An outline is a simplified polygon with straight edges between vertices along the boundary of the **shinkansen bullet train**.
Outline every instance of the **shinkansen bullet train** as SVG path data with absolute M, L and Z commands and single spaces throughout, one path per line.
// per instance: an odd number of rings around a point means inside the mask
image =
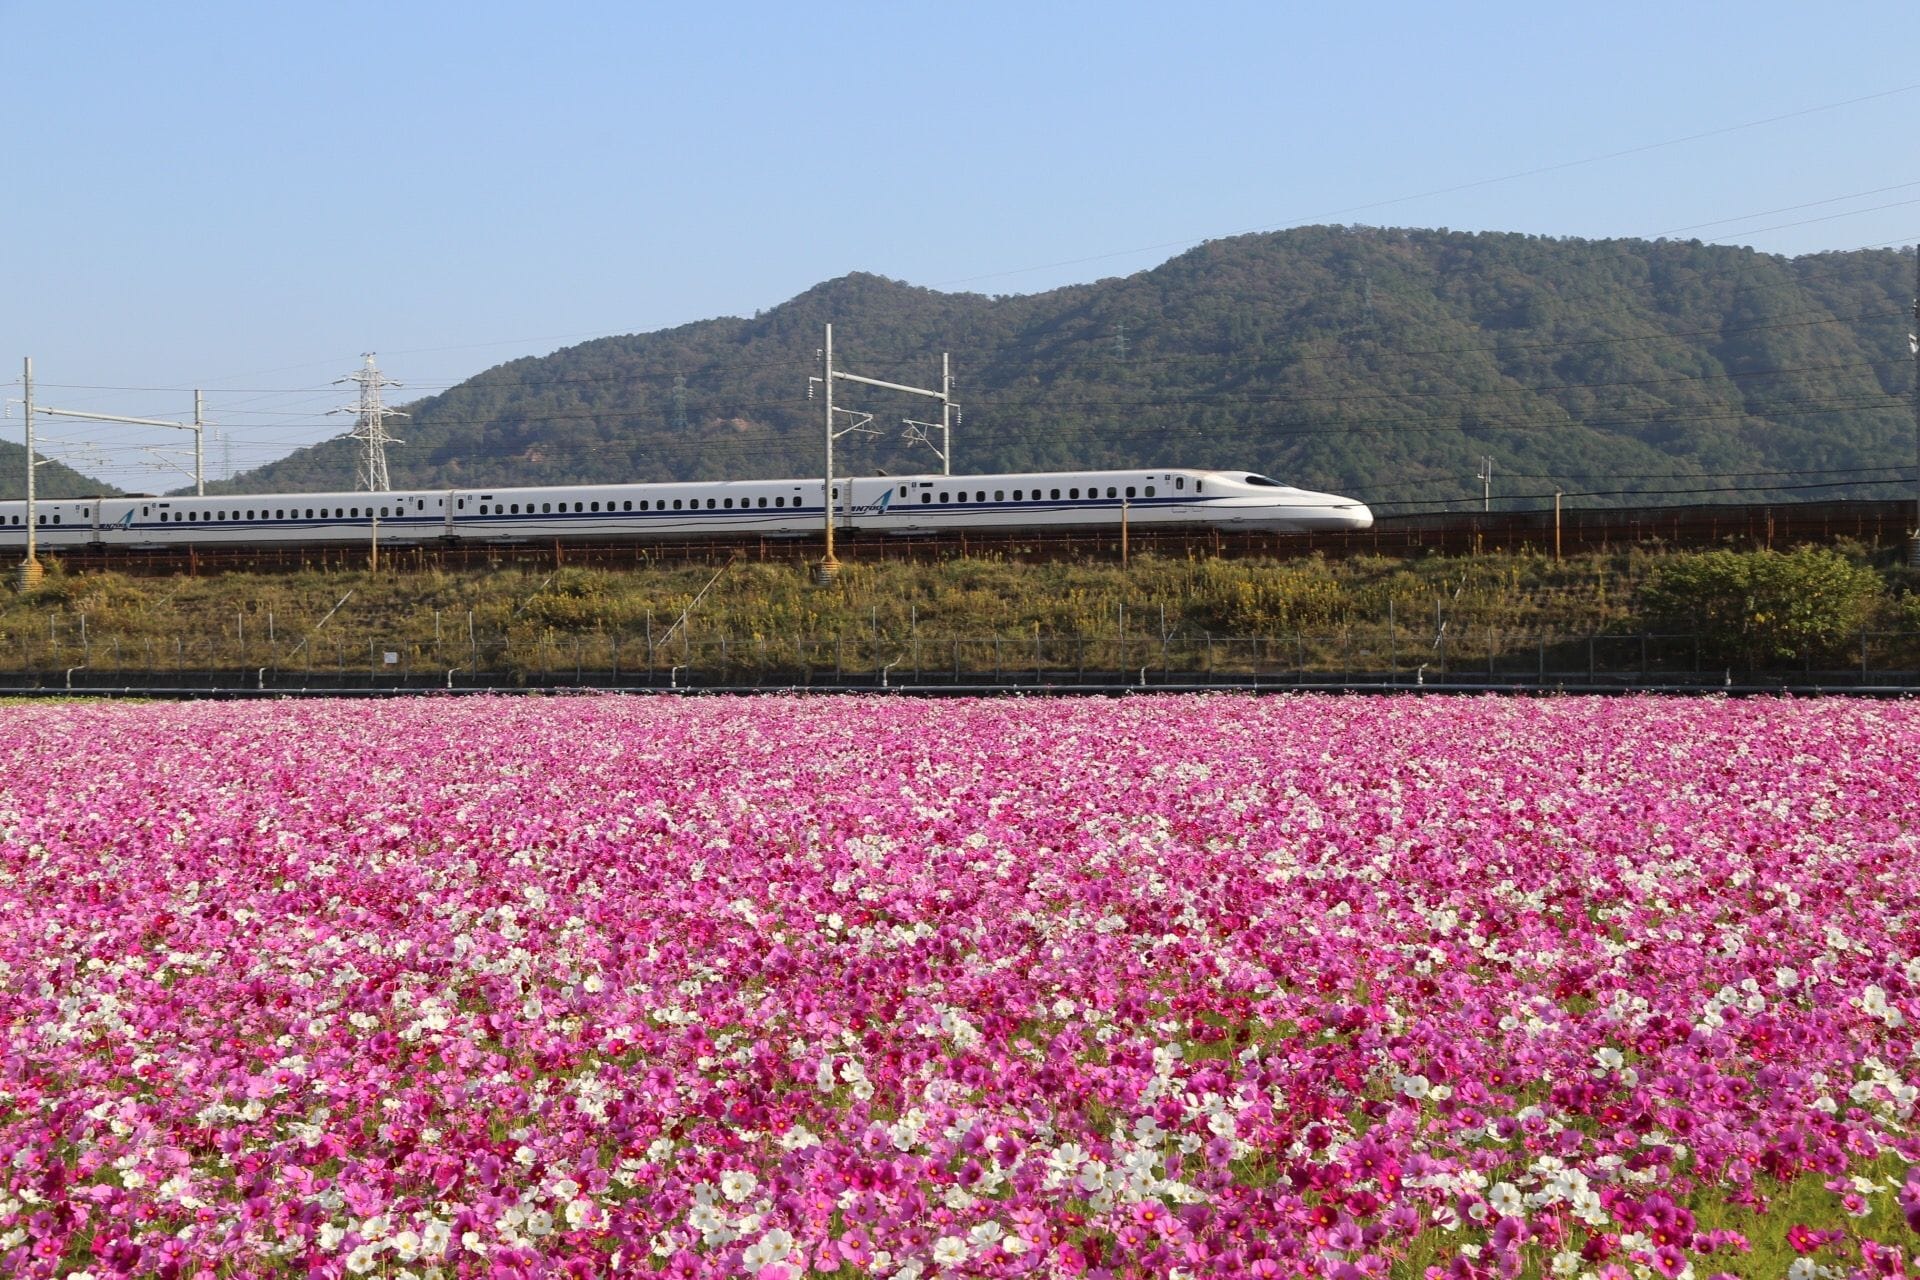
M 810 535 L 821 532 L 825 514 L 824 481 L 813 479 L 192 497 L 125 497 L 37 501 L 37 541 L 40 548 L 287 545 L 359 543 L 420 544 L 446 540 L 492 542 Z M 1363 530 L 1373 523 L 1368 507 L 1352 499 L 1295 488 L 1256 473 L 1210 470 L 1126 470 L 948 476 L 852 477 L 834 482 L 836 531 L 891 534 L 1027 530 L 1092 531 L 1121 524 L 1206 526 L 1269 531 Z M 25 548 L 25 502 L 0 502 L 0 547 Z

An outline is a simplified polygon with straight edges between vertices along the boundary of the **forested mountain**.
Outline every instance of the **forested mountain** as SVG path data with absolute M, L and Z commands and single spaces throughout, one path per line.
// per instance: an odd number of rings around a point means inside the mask
M 1368 499 L 1386 510 L 1479 498 L 1481 458 L 1492 457 L 1495 494 L 1532 506 L 1559 486 L 1583 503 L 1901 495 L 1914 460 L 1907 343 L 1912 259 L 1888 250 L 1783 257 L 1696 242 L 1601 241 L 1353 227 L 1314 227 L 1209 242 L 1140 274 L 1020 297 L 941 293 L 862 273 L 829 281 L 753 319 L 722 318 L 648 334 L 608 338 L 499 366 L 415 405 L 388 457 L 396 486 L 819 475 L 823 404 L 806 396 L 826 322 L 835 324 L 836 367 L 885 381 L 937 386 L 941 351 L 951 351 L 963 417 L 954 434 L 955 471 L 1142 465 L 1243 467 Z M 901 418 L 938 416 L 936 403 L 843 383 L 837 401 L 873 415 L 880 437 L 845 436 L 836 450 L 842 472 L 938 470 L 933 454 L 900 440 Z M 336 439 L 239 478 L 232 487 L 256 491 L 351 486 L 354 446 Z
M 61 463 L 43 461 L 36 479 L 37 497 L 52 499 L 118 494 L 121 490 L 89 477 Z M 25 495 L 25 449 L 23 445 L 0 441 L 0 500 L 22 500 Z

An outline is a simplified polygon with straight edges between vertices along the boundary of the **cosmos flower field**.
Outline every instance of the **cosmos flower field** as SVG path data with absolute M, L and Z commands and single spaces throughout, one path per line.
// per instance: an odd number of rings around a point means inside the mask
M 1915 1019 L 1920 1019 L 1920 710 L 1905 702 L 1142 698 L 1115 701 L 609 698 L 0 707 L 0 1274 L 11 1276 L 978 1276 L 1834 1277 L 1903 1275 L 1920 1220 Z

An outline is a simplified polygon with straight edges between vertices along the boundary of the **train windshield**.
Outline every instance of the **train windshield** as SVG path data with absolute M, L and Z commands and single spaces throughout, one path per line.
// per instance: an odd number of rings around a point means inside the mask
M 1280 482 L 1264 476 L 1249 474 L 1244 477 L 1244 483 L 1254 486 L 1279 488 L 1286 487 Z

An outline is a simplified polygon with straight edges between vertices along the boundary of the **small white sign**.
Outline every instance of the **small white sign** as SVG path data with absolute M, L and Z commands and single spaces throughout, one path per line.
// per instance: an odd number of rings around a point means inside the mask
M 396 665 L 399 661 L 399 653 L 387 650 L 382 657 L 386 665 Z

